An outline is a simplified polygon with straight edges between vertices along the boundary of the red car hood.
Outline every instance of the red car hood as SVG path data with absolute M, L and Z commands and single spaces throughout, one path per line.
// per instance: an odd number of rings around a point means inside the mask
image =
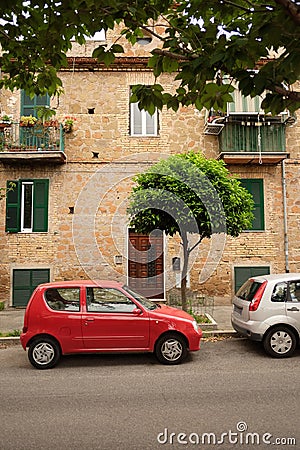
M 184 311 L 180 309 L 161 304 L 159 304 L 158 308 L 150 312 L 155 316 L 160 315 L 185 319 L 191 321 L 195 320 L 194 319 L 191 315 Z

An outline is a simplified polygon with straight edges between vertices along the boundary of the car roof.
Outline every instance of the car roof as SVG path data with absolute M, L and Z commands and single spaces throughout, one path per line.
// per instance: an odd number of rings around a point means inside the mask
M 115 281 L 107 280 L 88 280 L 78 279 L 80 280 L 75 280 L 59 281 L 44 283 L 39 285 L 38 287 L 41 288 L 48 288 L 71 287 L 76 287 L 80 286 L 87 287 L 109 287 L 114 288 L 121 287 L 125 284 L 124 283 Z
M 257 281 L 275 281 L 277 282 L 284 281 L 300 280 L 300 273 L 282 273 L 280 274 L 272 274 L 257 276 L 250 277 L 250 279 Z

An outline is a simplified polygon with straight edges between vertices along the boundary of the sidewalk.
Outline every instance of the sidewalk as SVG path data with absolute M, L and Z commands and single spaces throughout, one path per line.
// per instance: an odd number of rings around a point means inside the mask
M 11 308 L 7 309 L 2 310 L 4 311 L 0 311 L 0 333 L 5 333 L 12 332 L 15 330 L 22 330 L 23 326 L 23 321 L 24 317 L 25 309 Z
M 0 333 L 5 333 L 12 332 L 15 330 L 22 330 L 23 326 L 23 321 L 24 317 L 25 309 L 20 309 L 11 308 L 0 311 Z M 229 333 L 234 332 L 231 323 L 231 314 L 232 306 L 214 306 L 212 314 L 210 314 L 217 324 L 217 329 L 212 332 L 214 333 L 224 332 Z

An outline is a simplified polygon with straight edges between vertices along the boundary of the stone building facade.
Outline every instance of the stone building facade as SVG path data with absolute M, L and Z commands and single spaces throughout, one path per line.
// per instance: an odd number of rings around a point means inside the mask
M 157 129 L 152 128 L 155 119 L 150 119 L 150 132 L 133 133 L 134 127 L 148 118 L 137 117 L 129 102 L 131 86 L 138 84 L 152 84 L 155 80 L 146 65 L 149 52 L 156 43 L 131 47 L 127 43 L 125 55 L 120 55 L 109 69 L 91 59 L 91 53 L 97 42 L 89 42 L 83 47 L 74 46 L 69 56 L 69 66 L 60 73 L 65 90 L 59 99 L 51 99 L 50 104 L 56 111 L 56 119 L 63 123 L 65 116 L 75 119 L 71 133 L 60 133 L 58 142 L 54 148 L 39 146 L 37 136 L 35 148 L 14 148 L 5 144 L 11 138 L 9 129 L 0 131 L 3 144 L 0 150 L 0 186 L 5 186 L 8 180 L 14 181 L 19 189 L 19 199 L 0 200 L 0 278 L 2 289 L 2 300 L 9 306 L 25 306 L 33 289 L 39 282 L 83 278 L 110 278 L 122 280 L 153 298 L 167 299 L 169 290 L 176 291 L 179 281 L 179 268 L 182 256 L 179 239 L 161 235 L 153 236 L 152 244 L 146 236 L 139 236 L 137 246 L 133 230 L 129 230 L 126 209 L 134 175 L 146 169 L 163 157 L 191 150 L 203 152 L 209 158 L 224 159 L 231 173 L 239 176 L 257 196 L 256 212 L 259 216 L 259 225 L 235 238 L 217 236 L 201 244 L 192 255 L 189 276 L 190 289 L 202 295 L 214 298 L 215 304 L 230 304 L 232 295 L 242 281 L 252 274 L 269 272 L 300 271 L 300 256 L 298 240 L 300 217 L 299 173 L 300 169 L 300 122 L 282 116 L 267 125 L 266 118 L 252 111 L 237 111 L 227 120 L 211 122 L 207 128 L 205 111 L 199 112 L 193 107 L 182 107 L 176 113 L 167 109 L 158 113 Z M 267 136 L 258 139 L 277 140 L 273 147 L 245 148 L 234 133 L 235 148 L 224 149 L 225 133 L 234 120 L 255 134 L 263 126 L 269 130 Z M 21 92 L 9 92 L 1 90 L 0 96 L 1 115 L 8 113 L 16 123 L 25 110 Z M 9 205 L 17 212 L 19 222 L 29 207 L 33 226 L 9 229 L 6 218 L 9 214 Z M 45 228 L 34 228 L 35 215 L 41 214 L 42 207 L 46 211 Z M 169 91 L 174 90 L 173 76 L 163 75 L 159 81 Z M 46 197 L 45 204 L 39 204 L 37 196 L 42 183 Z M 217 122 L 223 126 L 221 134 L 214 134 L 213 127 Z M 268 138 L 273 128 L 280 128 L 278 136 Z M 136 276 L 138 269 L 143 280 L 137 283 Z M 108 45 L 116 36 L 107 34 Z M 19 128 L 19 139 L 26 132 Z M 155 292 L 155 283 L 160 286 L 160 291 Z M 133 248 L 139 249 L 136 258 Z M 158 253 L 150 253 L 155 247 Z M 138 123 L 132 122 L 134 116 Z

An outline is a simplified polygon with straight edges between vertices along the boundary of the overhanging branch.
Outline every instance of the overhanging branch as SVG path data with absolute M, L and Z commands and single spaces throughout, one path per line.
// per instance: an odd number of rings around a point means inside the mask
M 194 59 L 198 57 L 197 55 L 191 54 L 189 57 L 181 55 L 171 52 L 167 50 L 164 50 L 157 48 L 153 50 L 152 49 L 152 54 L 169 57 L 169 58 L 181 61 L 191 61 L 191 59 Z
M 296 25 L 300 25 L 300 9 L 293 1 L 289 0 L 274 0 L 277 4 L 282 6 L 286 11 L 286 12 L 291 18 Z

